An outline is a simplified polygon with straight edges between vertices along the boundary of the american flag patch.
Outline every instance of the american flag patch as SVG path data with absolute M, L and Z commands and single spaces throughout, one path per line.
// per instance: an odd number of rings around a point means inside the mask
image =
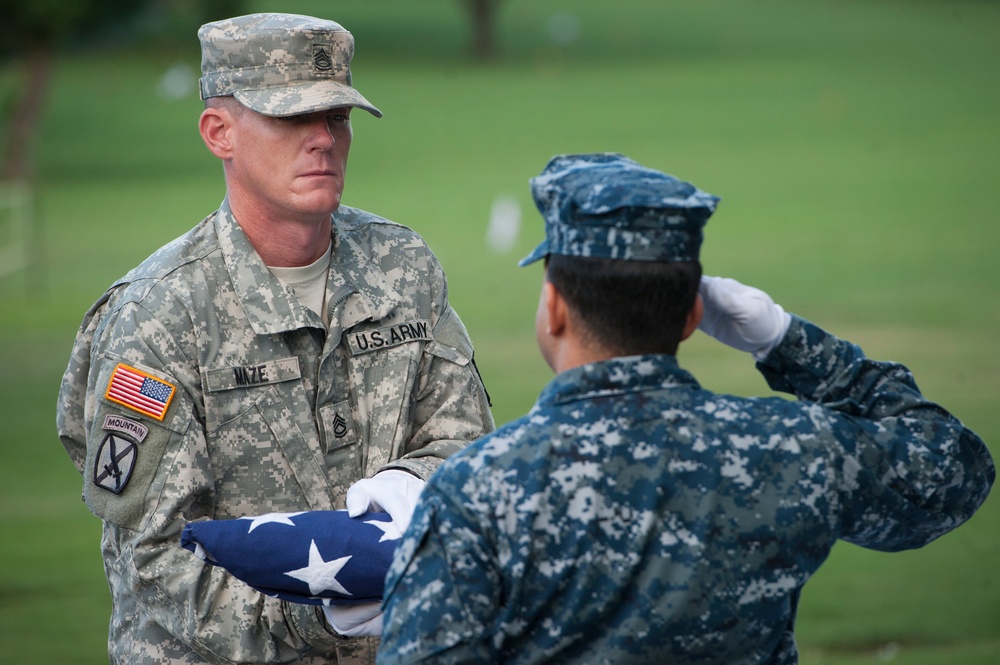
M 176 389 L 174 385 L 155 378 L 146 373 L 124 364 L 120 362 L 115 369 L 108 386 L 105 397 L 109 400 L 156 419 L 162 421 Z

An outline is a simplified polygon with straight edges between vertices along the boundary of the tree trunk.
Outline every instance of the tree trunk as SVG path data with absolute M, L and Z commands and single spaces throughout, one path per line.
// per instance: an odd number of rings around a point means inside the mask
M 16 179 L 31 180 L 34 175 L 34 163 L 32 159 L 33 141 L 38 129 L 48 88 L 52 61 L 51 50 L 43 44 L 26 54 L 22 67 L 25 79 L 12 109 L 3 142 L 5 151 L 0 162 L 0 176 L 4 179 Z
M 473 34 L 472 50 L 477 59 L 485 61 L 492 59 L 495 54 L 495 29 L 497 0 L 467 0 L 466 3 L 471 15 Z

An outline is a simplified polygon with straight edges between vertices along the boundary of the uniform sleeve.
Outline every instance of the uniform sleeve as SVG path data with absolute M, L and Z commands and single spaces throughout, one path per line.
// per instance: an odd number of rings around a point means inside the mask
M 400 665 L 408 663 L 430 662 L 453 665 L 500 662 L 491 643 L 496 616 L 502 604 L 501 576 L 486 540 L 478 527 L 441 495 L 433 479 L 426 489 L 412 521 L 398 549 L 386 580 L 382 639 L 377 662 L 381 665 Z
M 86 457 L 86 412 L 93 409 L 93 399 L 88 406 L 89 393 L 87 389 L 90 369 L 90 351 L 93 340 L 94 332 L 101 320 L 96 315 L 106 303 L 107 293 L 86 314 L 75 339 L 67 368 L 63 376 L 56 407 L 56 420 L 58 435 L 72 462 L 79 472 L 83 474 Z
M 430 477 L 444 459 L 478 438 L 493 431 L 495 427 L 486 390 L 473 358 L 473 345 L 466 328 L 456 312 L 445 299 L 442 313 L 433 326 L 433 341 L 427 344 L 419 366 L 415 397 L 412 404 L 410 429 L 412 433 L 404 448 L 402 457 L 386 468 L 403 468 L 426 480 Z
M 130 301 L 106 316 L 100 325 L 88 326 L 94 340 L 88 367 L 82 368 L 83 351 L 76 349 L 63 388 L 60 430 L 67 448 L 86 458 L 81 465 L 87 506 L 104 521 L 104 559 L 118 612 L 134 611 L 133 620 L 151 621 L 210 662 L 286 662 L 305 653 L 327 653 L 341 639 L 328 630 L 318 607 L 283 602 L 254 591 L 217 567 L 209 566 L 179 546 L 181 532 L 186 522 L 213 514 L 215 480 L 197 396 L 200 377 L 195 363 L 185 355 L 183 342 L 140 305 Z M 124 366 L 150 379 L 159 391 L 152 399 L 168 402 L 161 413 L 138 397 L 109 399 L 111 384 Z
M 869 360 L 858 346 L 842 341 L 803 319 L 795 317 L 782 343 L 757 366 L 771 387 L 817 405 L 809 413 L 836 464 L 841 538 L 869 548 L 890 551 L 919 547 L 968 521 L 985 500 L 995 479 L 994 463 L 984 442 L 949 412 L 923 397 L 908 369 L 899 364 Z

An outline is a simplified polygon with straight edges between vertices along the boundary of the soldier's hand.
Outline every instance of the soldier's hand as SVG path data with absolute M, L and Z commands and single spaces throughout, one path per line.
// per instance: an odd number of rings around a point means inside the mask
M 721 342 L 736 349 L 751 353 L 756 360 L 761 360 L 783 339 L 792 318 L 781 306 L 776 304 L 767 293 L 729 278 L 703 276 L 699 289 L 704 305 L 704 313 L 699 329 Z
M 361 480 L 353 484 L 348 490 L 346 496 L 346 506 L 350 517 L 357 517 L 368 511 L 387 512 L 401 533 L 405 531 L 410 521 L 420 494 L 426 482 L 414 475 L 400 469 L 389 469 L 378 473 L 371 478 Z

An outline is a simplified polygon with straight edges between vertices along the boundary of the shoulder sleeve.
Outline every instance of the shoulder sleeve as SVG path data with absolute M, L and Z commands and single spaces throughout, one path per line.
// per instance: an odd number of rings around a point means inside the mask
M 842 341 L 803 319 L 794 318 L 783 342 L 757 366 L 773 389 L 795 394 L 799 399 L 816 403 L 821 410 L 810 412 L 817 428 L 826 432 L 837 465 L 843 538 L 874 549 L 897 550 L 921 546 L 966 522 L 984 502 L 996 477 L 993 460 L 983 440 L 942 407 L 924 398 L 907 368 L 897 363 L 870 361 L 858 346 Z
M 419 365 L 416 392 L 412 407 L 412 435 L 406 443 L 403 456 L 387 466 L 406 469 L 425 479 L 429 478 L 444 459 L 480 437 L 493 431 L 495 427 L 486 389 L 472 356 L 472 343 L 457 314 L 449 306 L 434 326 L 433 339 L 427 346 Z
M 169 294 L 155 292 L 150 300 L 131 296 L 112 301 L 108 312 L 87 322 L 72 358 L 60 399 L 60 433 L 84 459 L 81 468 L 88 507 L 104 521 L 107 572 L 114 596 L 128 598 L 142 615 L 142 620 L 158 625 L 178 641 L 212 662 L 290 662 L 313 648 L 313 653 L 331 653 L 342 640 L 329 631 L 317 607 L 289 604 L 257 592 L 225 572 L 209 566 L 180 546 L 180 534 L 188 521 L 212 515 L 215 508 L 215 477 L 199 405 L 201 386 L 196 360 L 188 357 L 182 307 L 169 305 Z M 133 382 L 119 394 L 114 392 L 118 376 Z
M 495 614 L 501 603 L 501 578 L 486 541 L 476 524 L 467 520 L 436 492 L 436 488 L 429 485 L 394 559 L 386 579 L 385 614 L 379 662 L 392 665 L 421 662 L 450 663 L 471 663 L 498 662 L 491 644 Z
M 56 416 L 57 432 L 62 443 L 78 471 L 83 473 L 86 454 L 86 438 L 85 417 L 87 406 L 88 392 L 87 388 L 91 362 L 90 354 L 95 331 L 100 322 L 99 313 L 103 310 L 110 293 L 106 293 L 102 298 L 95 303 L 85 315 L 74 341 L 68 365 L 63 375 L 57 401 Z
M 406 238 L 406 248 L 419 258 L 415 261 L 422 269 L 413 271 L 409 282 L 403 279 L 395 286 L 400 293 L 412 292 L 416 280 L 422 289 L 429 289 L 431 317 L 431 339 L 427 344 L 419 361 L 410 414 L 411 433 L 402 450 L 402 456 L 387 466 L 405 469 L 427 480 L 443 460 L 469 443 L 495 430 L 488 393 L 474 360 L 474 345 L 462 320 L 448 300 L 448 280 L 442 267 L 430 249 L 419 236 L 408 229 L 396 226 L 393 230 Z

